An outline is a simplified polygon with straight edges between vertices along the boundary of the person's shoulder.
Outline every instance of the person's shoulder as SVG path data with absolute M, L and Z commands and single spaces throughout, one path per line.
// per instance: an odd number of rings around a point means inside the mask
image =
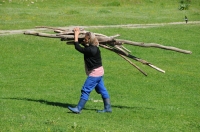
M 90 47 L 89 45 L 90 49 L 95 50 L 100 49 L 96 46 L 91 45 Z
M 98 49 L 99 47 L 92 45 L 89 46 L 89 47 L 94 49 Z

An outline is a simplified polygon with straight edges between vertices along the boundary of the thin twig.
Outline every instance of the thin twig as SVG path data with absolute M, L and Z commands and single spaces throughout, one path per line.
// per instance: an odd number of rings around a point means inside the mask
M 148 74 L 143 71 L 136 65 L 123 55 L 121 54 L 117 54 L 119 55 L 124 59 L 127 61 L 137 69 L 146 76 L 148 76 L 146 75 Z

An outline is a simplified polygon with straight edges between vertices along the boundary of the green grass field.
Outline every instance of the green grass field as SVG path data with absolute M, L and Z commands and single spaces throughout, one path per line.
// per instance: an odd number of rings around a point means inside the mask
M 192 54 L 185 54 L 161 49 L 136 47 L 136 46 L 124 45 L 136 56 L 142 58 L 165 70 L 165 74 L 159 72 L 147 66 L 135 61 L 132 61 L 149 74 L 146 77 L 116 54 L 101 48 L 101 50 L 105 72 L 104 78 L 105 84 L 110 93 L 113 112 L 110 114 L 102 114 L 96 113 L 96 109 L 103 109 L 103 103 L 93 101 L 96 100 L 101 100 L 101 96 L 92 91 L 90 98 L 81 114 L 72 114 L 67 108 L 68 105 L 76 105 L 79 99 L 81 89 L 86 77 L 84 70 L 82 55 L 77 52 L 72 45 L 67 45 L 58 39 L 52 39 L 20 34 L 10 35 L 0 35 L 0 101 L 1 105 L 0 112 L 1 119 L 0 128 L 0 132 L 67 132 L 75 131 L 78 132 L 174 132 L 200 132 L 200 84 L 199 80 L 200 76 L 199 68 L 200 64 L 200 24 L 189 24 L 167 25 L 158 27 L 146 28 L 89 28 L 88 30 L 108 35 L 120 34 L 122 39 L 148 43 L 152 42 L 175 47 L 192 51 Z M 105 25 L 130 24 L 143 24 L 177 22 L 184 22 L 184 16 L 187 15 L 190 21 L 200 21 L 200 0 L 192 0 L 189 10 L 178 11 L 179 4 L 179 0 L 133 0 L 127 1 L 123 0 L 113 1 L 100 0 L 102 1 L 76 0 L 72 1 L 64 0 L 51 1 L 45 0 L 33 0 L 34 4 L 29 0 L 13 0 L 9 4 L 8 0 L 0 0 L 0 30 L 29 29 L 42 25 L 59 27 L 68 26 Z

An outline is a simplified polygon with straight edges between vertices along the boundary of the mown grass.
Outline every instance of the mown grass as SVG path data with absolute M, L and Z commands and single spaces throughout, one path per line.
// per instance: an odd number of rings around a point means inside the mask
M 194 21 L 199 20 L 200 16 L 200 10 L 199 12 L 200 5 L 200 1 L 194 0 L 191 3 L 189 10 L 182 11 L 178 10 L 180 4 L 178 0 L 174 1 L 174 0 L 165 1 L 159 0 L 156 1 L 152 0 L 132 0 L 128 2 L 124 0 L 112 1 L 107 1 L 103 0 L 93 1 L 83 0 L 79 1 L 77 0 L 72 2 L 72 1 L 59 0 L 59 1 L 54 0 L 50 2 L 46 0 L 40 0 L 34 1 L 28 0 L 26 1 L 12 0 L 12 2 L 5 1 L 5 2 L 0 1 L 0 29 L 18 29 L 31 28 L 42 25 L 49 26 L 55 26 L 84 25 L 107 25 L 122 24 L 145 23 L 150 23 L 173 22 L 177 22 L 184 21 L 185 14 L 188 17 L 189 21 Z
M 16 35 L 8 35 L 0 36 L 0 79 L 1 107 L 0 112 L 1 118 L 0 131 L 5 132 L 11 131 L 15 132 L 28 131 L 51 131 L 55 132 L 76 131 L 113 131 L 117 132 L 132 131 L 140 132 L 147 131 L 175 131 L 196 132 L 200 131 L 199 103 L 200 99 L 199 81 L 200 51 L 199 44 L 200 28 L 199 24 L 187 24 L 183 25 L 174 25 L 150 28 L 131 29 L 129 28 L 92 28 L 88 30 L 109 35 L 120 33 L 122 39 L 144 42 L 153 42 L 189 50 L 193 51 L 192 55 L 188 55 L 175 52 L 152 48 L 144 48 L 127 45 L 125 46 L 131 50 L 133 55 L 144 59 L 165 70 L 165 74 L 160 73 L 151 68 L 134 61 L 133 62 L 148 73 L 147 78 L 117 55 L 113 53 L 101 48 L 102 55 L 105 72 L 105 84 L 111 96 L 113 114 L 99 114 L 94 111 L 104 108 L 102 102 L 93 102 L 102 98 L 94 92 L 91 93 L 90 99 L 80 115 L 72 114 L 67 108 L 68 105 L 76 105 L 80 95 L 80 89 L 86 77 L 84 71 L 82 55 L 75 51 L 73 46 L 69 46 L 57 39 L 53 39 L 31 36 L 27 36 L 22 34 Z M 86 9 L 85 14 L 89 13 L 88 5 L 86 0 L 80 1 L 57 1 L 49 2 L 44 0 L 44 3 L 40 5 L 44 9 L 41 16 L 38 14 L 41 10 L 32 6 L 21 8 L 29 2 L 21 1 L 17 2 L 13 0 L 13 3 L 2 3 L 1 7 L 7 10 L 12 19 L 5 22 L 9 25 L 0 24 L 1 29 L 9 29 L 32 28 L 39 25 L 57 26 L 78 25 L 97 25 L 120 24 L 117 20 L 111 22 L 108 16 L 112 14 L 120 15 L 118 19 L 131 16 L 130 8 L 136 6 L 131 4 L 131 0 L 127 5 L 124 1 L 119 1 L 120 6 L 110 6 L 110 2 L 103 1 L 99 2 L 91 2 L 91 15 L 88 19 L 89 23 L 81 17 L 83 13 L 74 9 L 75 5 L 79 2 L 77 9 Z M 139 1 L 134 0 L 137 6 L 140 6 L 142 11 L 137 14 L 142 18 L 132 22 L 133 23 L 157 22 L 159 18 L 155 17 L 146 16 L 145 9 L 154 8 L 150 5 L 155 3 L 155 10 L 160 10 L 161 2 Z M 71 11 L 71 18 L 64 24 L 67 19 L 55 19 L 54 15 L 49 12 L 52 6 L 56 10 L 60 11 L 65 7 Z M 38 15 L 37 19 L 35 19 L 28 23 L 22 21 L 25 17 L 29 18 L 29 15 L 25 15 L 21 18 L 17 18 L 9 13 L 10 8 L 17 9 L 14 13 L 19 14 L 19 9 L 23 12 L 29 9 L 31 14 Z M 158 14 L 155 11 L 155 16 L 162 12 L 166 15 L 166 19 L 160 18 L 160 22 L 167 22 L 180 21 L 177 17 L 176 11 L 169 16 L 161 10 Z M 198 0 L 196 5 L 185 12 L 190 14 L 192 18 L 198 18 L 197 15 L 192 14 L 193 10 L 197 10 L 198 4 Z M 105 20 L 98 19 L 94 19 L 92 15 L 97 14 L 97 12 L 106 18 Z M 125 24 L 130 23 L 129 19 L 122 19 L 121 24 Z M 173 1 L 170 1 L 168 8 L 174 10 L 175 5 L 172 6 Z M 47 16 L 54 17 L 48 22 Z M 119 12 L 108 11 L 111 8 Z M 100 9 L 95 13 L 94 8 Z M 45 12 L 45 8 L 49 8 L 49 10 Z M 127 15 L 122 15 L 124 11 Z M 38 0 L 38 7 L 40 1 Z M 67 6 L 69 4 L 73 6 Z M 15 23 L 19 24 L 13 25 Z

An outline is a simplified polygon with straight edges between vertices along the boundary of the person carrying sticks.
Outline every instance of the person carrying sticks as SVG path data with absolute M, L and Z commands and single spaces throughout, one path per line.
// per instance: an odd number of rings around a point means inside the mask
M 74 113 L 75 113 L 79 114 L 84 107 L 87 101 L 92 90 L 95 89 L 95 91 L 99 94 L 101 94 L 103 101 L 104 105 L 104 109 L 102 110 L 97 110 L 98 113 L 112 112 L 110 101 L 110 97 L 108 92 L 105 86 L 104 85 L 103 77 L 104 73 L 104 69 L 102 65 L 102 62 L 101 53 L 98 46 L 100 44 L 99 43 L 93 32 L 87 32 L 85 35 L 83 47 L 79 45 L 78 38 L 80 31 L 81 30 L 77 27 L 75 28 L 74 29 L 74 43 L 75 49 L 84 55 L 85 69 L 87 76 L 87 77 L 83 86 L 81 90 L 81 94 L 80 99 L 76 107 L 74 107 L 68 106 L 68 109 Z

